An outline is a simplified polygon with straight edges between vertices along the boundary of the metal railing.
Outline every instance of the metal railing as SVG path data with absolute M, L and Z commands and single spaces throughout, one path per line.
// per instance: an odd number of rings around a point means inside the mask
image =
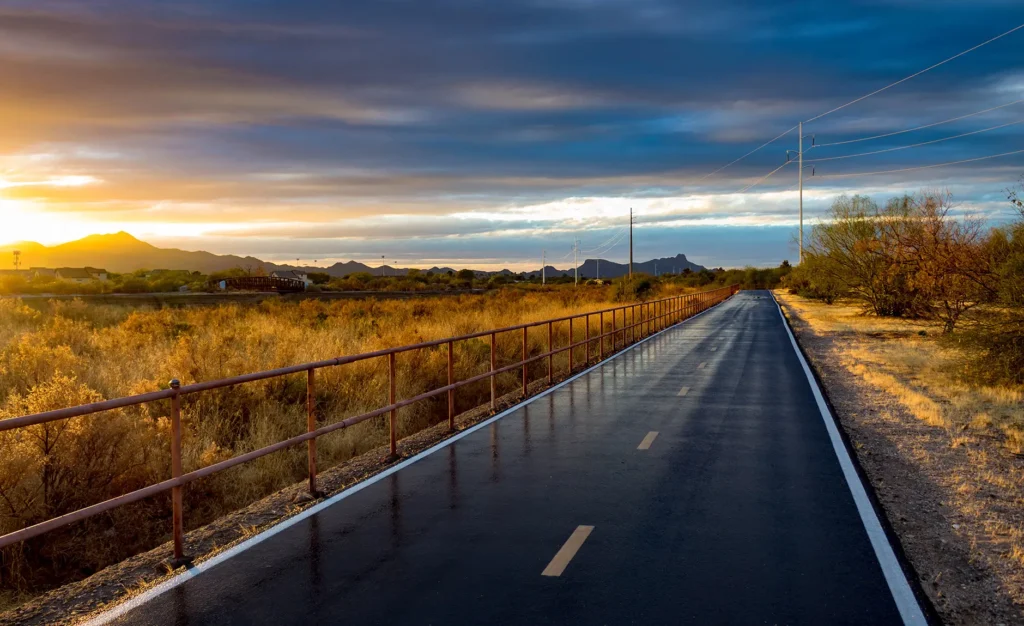
M 55 529 L 170 490 L 172 494 L 172 529 L 175 561 L 184 561 L 183 487 L 190 482 L 304 442 L 307 446 L 309 491 L 316 495 L 317 461 L 316 438 L 379 416 L 388 415 L 390 453 L 397 454 L 397 409 L 447 393 L 448 430 L 454 430 L 456 416 L 454 394 L 456 389 L 486 379 L 490 379 L 490 410 L 495 412 L 497 405 L 497 375 L 518 369 L 522 369 L 521 392 L 523 399 L 529 395 L 527 367 L 532 363 L 547 359 L 547 383 L 554 382 L 553 356 L 568 351 L 569 375 L 577 368 L 573 361 L 576 349 L 585 346 L 585 367 L 590 365 L 596 341 L 598 363 L 610 354 L 718 304 L 739 290 L 736 285 L 716 289 L 480 332 L 210 381 L 181 385 L 177 379 L 171 381 L 168 389 L 1 420 L 0 432 L 162 400 L 170 399 L 170 436 L 171 478 L 166 480 L 1 536 L 0 548 L 35 537 Z M 181 396 L 302 372 L 306 372 L 306 433 L 185 473 L 182 469 L 181 434 Z M 387 358 L 389 382 L 389 405 L 317 428 L 315 400 L 316 370 L 376 358 Z M 396 399 L 396 354 L 447 345 L 447 385 L 401 400 Z M 456 342 L 489 337 L 490 358 L 488 371 L 456 382 L 454 373 L 454 347 Z M 522 360 L 500 368 L 496 366 L 496 335 L 522 331 Z M 547 351 L 529 357 L 528 329 L 547 326 Z M 568 323 L 569 344 L 559 347 L 553 346 L 553 326 L 560 323 Z M 574 322 L 584 319 L 585 339 L 574 343 Z M 599 332 L 591 336 L 591 320 L 598 317 Z M 611 315 L 611 331 L 606 331 L 606 315 Z M 605 353 L 610 339 L 611 353 Z M 622 325 L 617 325 L 621 313 Z

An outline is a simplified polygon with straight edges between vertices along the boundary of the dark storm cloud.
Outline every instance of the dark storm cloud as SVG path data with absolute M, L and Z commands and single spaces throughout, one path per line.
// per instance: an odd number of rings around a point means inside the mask
M 1024 6 L 1017 2 L 920 2 L 913 0 L 834 2 L 727 0 L 712 3 L 624 0 L 330 2 L 309 0 L 190 2 L 9 0 L 0 4 L 0 153 L 52 155 L 59 174 L 95 176 L 103 184 L 70 190 L 28 185 L 7 190 L 15 198 L 46 201 L 62 211 L 162 214 L 159 205 L 204 205 L 188 218 L 199 222 L 296 220 L 296 239 L 324 224 L 362 215 L 432 215 L 524 205 L 581 196 L 651 197 L 734 192 L 784 161 L 791 136 L 708 181 L 700 177 L 794 124 L 930 65 L 1024 21 Z M 1024 98 L 1023 30 L 898 87 L 807 126 L 820 144 L 926 124 Z M 819 176 L 912 167 L 1024 149 L 1023 124 L 914 149 L 815 164 Z M 1024 103 L 955 123 L 871 142 L 813 149 L 807 158 L 821 158 L 922 142 L 1024 119 Z M 957 170 L 967 200 L 1005 187 L 1024 166 L 1024 154 Z M 879 180 L 896 187 L 936 180 L 928 170 Z M 488 222 L 449 220 L 455 235 L 482 235 Z M 792 167 L 764 184 L 766 190 L 788 188 L 795 175 Z M 717 219 L 732 209 L 725 203 L 704 213 Z M 847 179 L 841 185 L 854 190 L 868 179 Z M 251 252 L 261 252 L 254 230 Z

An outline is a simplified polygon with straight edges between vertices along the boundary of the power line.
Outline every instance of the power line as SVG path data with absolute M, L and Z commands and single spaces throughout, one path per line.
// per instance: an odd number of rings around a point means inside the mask
M 706 175 L 697 181 L 700 182 L 705 180 L 710 177 L 739 162 L 788 134 L 797 129 L 796 125 L 776 137 L 766 142 L 758 147 L 735 160 Z
M 597 246 L 594 248 L 585 250 L 581 250 L 581 253 L 586 254 L 602 254 L 614 248 L 621 243 L 627 234 L 624 228 L 604 244 Z
M 791 163 L 787 161 L 777 168 L 756 181 L 750 184 L 734 193 L 743 193 L 755 186 L 766 180 L 773 175 Z
M 859 176 L 876 175 L 904 172 L 948 166 L 978 161 L 1024 153 L 1024 149 L 1004 153 L 951 162 L 914 167 L 891 170 L 868 172 L 863 172 L 844 174 L 836 174 L 817 176 L 817 178 L 843 178 Z
M 911 132 L 945 124 L 996 110 L 1024 102 L 1024 98 L 1016 101 L 994 107 L 980 111 L 941 121 L 912 128 L 878 135 L 822 144 L 816 144 L 816 148 L 848 144 L 888 137 Z
M 814 159 L 807 159 L 806 162 L 816 162 L 838 160 L 873 155 L 928 145 L 982 133 L 1022 123 L 1024 120 L 1019 120 L 1013 122 L 952 136 L 904 146 L 895 147 L 873 151 L 861 153 Z
M 842 105 L 825 112 L 804 122 L 808 123 L 819 119 L 875 95 L 927 72 L 988 44 L 1008 35 L 1020 29 L 1024 28 L 1024 23 L 1013 28 L 984 42 L 957 54 L 931 66 L 881 88 Z
M 621 227 L 616 231 L 609 237 L 601 243 L 596 245 L 591 249 L 585 250 L 582 252 L 587 252 L 601 248 L 607 245 L 624 233 L 626 227 Z

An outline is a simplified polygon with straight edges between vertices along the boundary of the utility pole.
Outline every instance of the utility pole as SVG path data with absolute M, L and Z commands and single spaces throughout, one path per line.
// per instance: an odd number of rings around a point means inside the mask
M 16 271 L 20 269 L 20 260 L 21 250 L 13 250 L 13 264 Z
M 383 255 L 381 256 L 382 262 L 381 273 L 381 277 L 385 277 L 385 256 Z
M 799 251 L 798 264 L 802 264 L 804 236 L 803 235 L 803 145 L 802 120 L 798 125 L 798 133 L 799 137 L 798 144 L 799 152 L 798 163 L 799 175 L 798 179 L 799 191 Z
M 798 133 L 799 133 L 797 154 L 798 158 L 799 215 L 799 251 L 798 264 L 802 264 L 804 246 L 803 221 L 803 170 L 804 172 L 803 157 L 804 153 L 803 146 L 803 140 L 805 137 L 802 133 L 802 121 L 798 125 Z M 815 146 L 814 134 L 810 135 L 811 140 L 811 149 Z M 786 150 L 788 163 L 791 157 L 792 150 Z M 815 168 L 811 166 L 813 176 L 815 172 Z
M 596 274 L 597 274 L 596 278 L 600 280 L 600 260 L 599 257 L 596 261 Z
M 630 219 L 629 228 L 630 251 L 629 262 L 629 277 L 630 281 L 632 280 L 633 270 L 633 211 L 630 206 L 630 210 L 629 221 Z
M 546 285 L 546 249 L 542 253 L 542 285 Z
M 574 238 L 573 250 L 574 262 L 574 286 L 578 286 L 578 257 L 579 243 L 580 243 L 578 238 Z

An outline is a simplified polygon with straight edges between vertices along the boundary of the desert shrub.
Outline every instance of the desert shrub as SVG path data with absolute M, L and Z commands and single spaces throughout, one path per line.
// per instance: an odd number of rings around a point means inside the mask
M 330 282 L 332 277 L 328 273 L 324 272 L 309 272 L 308 277 L 314 285 L 325 285 Z
M 861 300 L 870 311 L 879 316 L 939 318 L 943 323 L 945 332 L 952 332 L 966 311 L 995 298 L 996 290 L 990 245 L 980 220 L 954 217 L 951 197 L 945 192 L 926 191 L 913 196 L 907 195 L 892 199 L 882 208 L 865 196 L 841 196 L 835 200 L 825 220 L 813 226 L 805 255 L 806 269 L 801 268 L 789 283 L 797 292 L 827 300 L 837 293 Z
M 992 232 L 986 243 L 985 252 L 993 271 L 996 306 L 992 307 L 956 340 L 970 354 L 962 373 L 966 379 L 983 381 L 993 384 L 1024 384 L 1024 202 L 1020 198 L 1022 189 L 1009 191 L 1009 200 L 1012 206 L 1020 212 L 1021 218 Z
M 1024 384 L 1024 315 L 1017 311 L 998 315 L 995 320 L 990 319 L 980 324 L 975 325 L 948 339 L 965 350 L 967 357 L 960 372 L 962 378 L 975 384 L 979 383 L 993 385 L 1011 384 L 1016 385 Z
M 123 411 L 109 411 L 104 414 L 36 425 L 19 430 L 0 432 L 0 532 L 10 532 L 145 486 L 159 480 L 167 458 L 162 439 L 156 436 L 160 428 L 156 422 L 139 419 Z M 85 524 L 86 532 L 78 525 L 0 550 L 0 565 L 10 587 L 24 588 L 98 569 L 109 562 L 112 554 L 122 558 L 130 554 L 124 548 L 140 548 L 140 540 L 150 538 L 143 528 L 137 536 L 131 533 L 112 546 L 107 531 L 139 514 L 139 507 L 126 507 L 111 515 L 94 518 Z M 101 396 L 71 376 L 57 374 L 43 382 L 34 385 L 24 394 L 16 393 L 7 397 L 0 409 L 3 418 L 98 401 Z
M 781 279 L 781 284 L 794 294 L 813 299 L 819 300 L 827 304 L 832 304 L 838 299 L 846 294 L 842 281 L 838 280 L 830 273 L 821 270 L 819 266 L 821 261 L 815 254 L 805 254 L 804 262 Z
M 614 280 L 615 292 L 614 300 L 618 302 L 640 301 L 644 301 L 650 298 L 654 290 L 654 285 L 650 276 L 636 272 L 630 280 L 629 276 Z

